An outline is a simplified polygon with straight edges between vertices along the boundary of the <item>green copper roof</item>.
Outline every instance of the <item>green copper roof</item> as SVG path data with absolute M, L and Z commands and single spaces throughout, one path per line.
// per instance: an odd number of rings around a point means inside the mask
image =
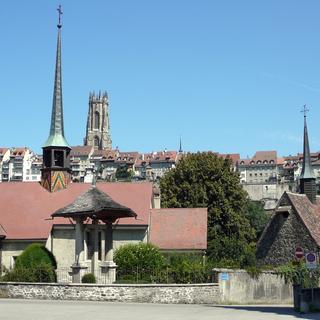
M 303 155 L 303 165 L 301 174 L 300 179 L 306 179 L 315 178 L 313 172 L 313 170 L 311 164 L 310 150 L 309 146 L 308 133 L 307 129 L 306 114 L 304 117 L 304 136 Z
M 69 147 L 69 146 L 64 136 L 63 112 L 62 93 L 61 65 L 61 25 L 59 22 L 58 26 L 58 30 L 57 49 L 56 57 L 55 80 L 54 87 L 53 100 L 51 120 L 50 133 L 48 138 L 43 147 L 48 147 L 52 146 L 59 147 Z

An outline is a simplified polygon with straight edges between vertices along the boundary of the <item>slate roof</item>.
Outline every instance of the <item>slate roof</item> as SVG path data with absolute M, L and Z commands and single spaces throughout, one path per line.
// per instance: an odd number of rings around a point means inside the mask
M 305 194 L 299 194 L 285 191 L 282 196 L 278 202 L 275 213 L 269 221 L 264 230 L 258 242 L 257 247 L 261 246 L 267 233 L 268 233 L 269 228 L 272 224 L 272 222 L 276 217 L 278 213 L 277 210 L 285 201 L 287 197 L 296 213 L 300 218 L 302 222 L 318 246 L 320 247 L 320 229 L 319 225 L 320 219 L 320 198 L 318 195 L 316 198 L 316 204 L 313 204 Z
M 163 249 L 198 250 L 207 250 L 207 208 L 169 208 L 165 209 L 151 209 L 150 226 L 150 242 Z
M 316 204 L 312 203 L 305 194 L 298 194 L 287 192 L 286 193 L 292 204 L 295 210 L 310 233 L 312 237 L 316 242 L 319 247 L 320 245 L 320 229 L 319 225 L 320 219 L 320 197 L 317 196 L 316 200 Z
M 79 216 L 87 217 L 91 218 L 96 217 L 99 219 L 107 219 L 109 218 L 114 219 L 128 217 L 136 217 L 137 215 L 133 210 L 127 207 L 122 205 L 115 201 L 107 194 L 103 192 L 96 187 L 91 187 L 90 189 L 76 198 L 74 202 L 54 212 L 51 216 L 54 217 L 69 217 L 71 218 Z

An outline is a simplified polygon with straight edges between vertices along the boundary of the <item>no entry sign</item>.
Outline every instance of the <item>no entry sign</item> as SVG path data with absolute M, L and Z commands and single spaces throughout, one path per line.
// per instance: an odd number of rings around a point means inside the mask
M 304 252 L 302 248 L 301 247 L 297 247 L 295 251 L 295 257 L 300 260 L 301 259 L 304 257 Z

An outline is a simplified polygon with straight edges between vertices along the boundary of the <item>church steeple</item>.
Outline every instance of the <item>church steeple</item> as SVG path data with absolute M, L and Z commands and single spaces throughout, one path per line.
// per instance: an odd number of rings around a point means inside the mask
M 50 133 L 48 138 L 43 147 L 55 146 L 70 147 L 69 146 L 64 136 L 63 106 L 62 95 L 62 85 L 61 62 L 61 30 L 62 26 L 61 21 L 61 14 L 62 16 L 61 5 L 58 9 L 59 15 L 59 19 L 57 27 L 58 29 L 57 45 L 56 56 L 55 77 L 53 97 L 52 111 L 51 120 Z
M 304 113 L 304 130 L 303 153 L 303 163 L 302 170 L 300 178 L 300 193 L 305 194 L 306 194 L 310 201 L 314 203 L 316 202 L 316 189 L 315 178 L 311 164 L 310 149 L 309 145 L 308 132 L 307 127 L 306 114 L 309 110 L 307 109 L 305 104 L 302 112 Z
M 182 140 L 180 135 L 180 140 L 179 149 L 179 153 L 183 153 L 182 146 Z
M 62 93 L 61 66 L 61 30 L 62 26 L 61 21 L 61 14 L 62 16 L 61 5 L 58 9 L 59 19 L 57 27 L 58 31 L 57 45 L 56 58 L 55 77 L 53 99 L 50 132 L 49 136 L 43 147 L 43 164 L 41 180 L 41 185 L 51 192 L 66 188 L 67 185 L 70 179 L 70 170 L 69 166 L 70 148 L 64 136 L 63 112 Z

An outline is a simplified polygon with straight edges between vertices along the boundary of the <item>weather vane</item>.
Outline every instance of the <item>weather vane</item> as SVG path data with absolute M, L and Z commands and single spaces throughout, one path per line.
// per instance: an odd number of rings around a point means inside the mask
M 57 28 L 61 28 L 62 27 L 61 22 L 61 17 L 63 13 L 61 7 L 61 5 L 59 5 L 59 7 L 57 9 L 59 17 L 58 24 L 57 26 L 59 27 Z
M 306 105 L 306 103 L 303 107 L 303 110 L 302 108 L 301 113 L 305 114 L 304 115 L 305 118 L 306 116 L 306 115 L 309 111 L 309 110 Z

